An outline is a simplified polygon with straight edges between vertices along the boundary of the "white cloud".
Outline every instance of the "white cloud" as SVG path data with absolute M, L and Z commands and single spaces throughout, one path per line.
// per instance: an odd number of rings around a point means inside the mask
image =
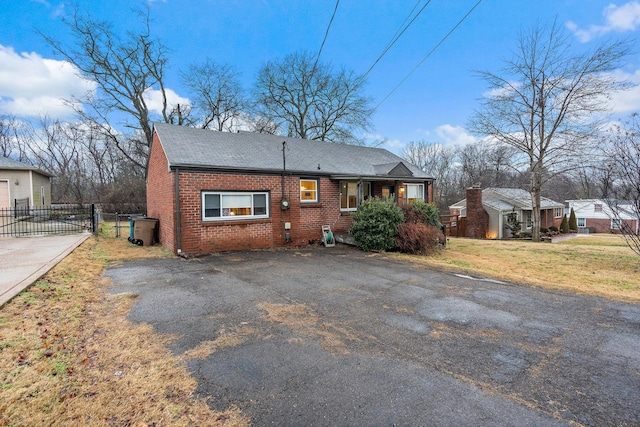
M 449 124 L 439 126 L 436 130 L 436 134 L 444 141 L 444 145 L 465 145 L 475 143 L 478 139 L 472 135 L 468 133 L 466 129 L 460 126 L 453 126 Z
M 611 110 L 615 113 L 627 113 L 640 111 L 640 68 L 633 73 L 634 74 L 627 73 L 621 70 L 616 71 L 614 75 L 617 80 L 622 80 L 627 81 L 633 85 L 630 89 L 614 93 L 610 102 Z
M 36 53 L 16 53 L 13 48 L 0 45 L 0 113 L 31 117 L 44 113 L 53 118 L 61 118 L 70 116 L 72 111 L 64 100 L 82 96 L 95 89 L 95 84 L 78 76 L 73 65 L 66 61 L 46 59 Z
M 603 11 L 606 23 L 603 25 L 592 25 L 585 29 L 580 29 L 576 23 L 570 21 L 566 23 L 567 28 L 575 34 L 581 42 L 587 42 L 596 37 L 604 35 L 611 32 L 622 32 L 635 31 L 640 25 L 640 1 L 633 0 L 617 7 L 613 2 L 607 6 Z
M 163 99 L 161 91 L 156 89 L 148 88 L 143 95 L 149 111 L 161 114 L 163 106 Z M 169 111 L 174 106 L 179 104 L 182 106 L 190 105 L 189 99 L 181 97 L 174 91 L 168 88 L 165 88 L 165 93 L 167 97 L 167 102 Z

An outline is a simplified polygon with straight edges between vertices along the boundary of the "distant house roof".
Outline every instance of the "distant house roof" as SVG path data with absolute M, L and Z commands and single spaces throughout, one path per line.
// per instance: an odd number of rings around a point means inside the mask
M 184 168 L 235 171 L 281 173 L 285 162 L 287 172 L 299 174 L 327 175 L 333 178 L 348 177 L 359 177 L 373 179 L 429 180 L 433 177 L 394 154 L 384 149 L 333 143 L 329 142 L 302 139 L 250 132 L 231 133 L 156 123 L 154 129 L 163 148 L 169 164 L 169 169 Z M 283 160 L 283 141 L 286 142 Z
M 487 188 L 482 190 L 482 198 L 483 206 L 487 206 L 502 212 L 510 211 L 514 209 L 521 210 L 532 210 L 531 194 L 527 191 L 515 188 Z M 541 196 L 540 207 L 542 209 L 564 208 L 564 204 Z M 450 208 L 458 209 L 466 207 L 466 199 L 464 199 L 450 206 Z
M 7 157 L 0 156 L 0 170 L 17 170 L 34 171 L 40 174 L 48 177 L 52 177 L 53 175 L 36 167 L 11 159 Z

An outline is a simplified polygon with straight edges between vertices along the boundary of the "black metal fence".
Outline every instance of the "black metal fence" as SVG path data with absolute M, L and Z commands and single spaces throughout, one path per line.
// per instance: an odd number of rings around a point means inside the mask
M 40 207 L 27 207 L 23 206 L 11 208 L 0 209 L 0 236 L 20 236 L 54 234 L 70 234 L 88 231 L 96 233 L 98 220 L 95 205 L 56 205 Z

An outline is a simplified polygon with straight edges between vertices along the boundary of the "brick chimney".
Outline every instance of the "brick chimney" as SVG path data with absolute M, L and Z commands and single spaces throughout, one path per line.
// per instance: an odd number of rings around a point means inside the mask
M 482 189 L 480 188 L 480 184 L 475 184 L 466 190 L 466 213 L 467 217 L 466 232 L 466 237 L 481 239 L 485 238 L 488 226 L 488 214 L 484 209 L 482 203 Z

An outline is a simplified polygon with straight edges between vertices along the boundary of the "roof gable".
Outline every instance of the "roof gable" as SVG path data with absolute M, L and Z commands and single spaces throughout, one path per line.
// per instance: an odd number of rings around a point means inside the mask
M 166 155 L 170 168 L 197 168 L 214 170 L 281 173 L 285 164 L 287 172 L 303 174 L 362 177 L 387 176 L 391 178 L 434 179 L 415 166 L 404 162 L 402 158 L 384 149 L 350 145 L 248 132 L 231 133 L 156 123 L 154 129 Z
M 532 210 L 531 194 L 525 190 L 514 188 L 487 188 L 482 190 L 482 200 L 483 206 L 492 208 L 495 210 L 504 212 L 514 210 Z M 541 196 L 540 206 L 543 209 L 564 208 L 564 204 Z M 462 208 L 466 207 L 466 199 L 464 199 L 450 206 L 450 208 Z
M 7 157 L 0 156 L 0 169 L 7 170 L 12 170 L 33 171 L 47 177 L 52 177 L 53 175 L 34 166 L 11 159 Z

